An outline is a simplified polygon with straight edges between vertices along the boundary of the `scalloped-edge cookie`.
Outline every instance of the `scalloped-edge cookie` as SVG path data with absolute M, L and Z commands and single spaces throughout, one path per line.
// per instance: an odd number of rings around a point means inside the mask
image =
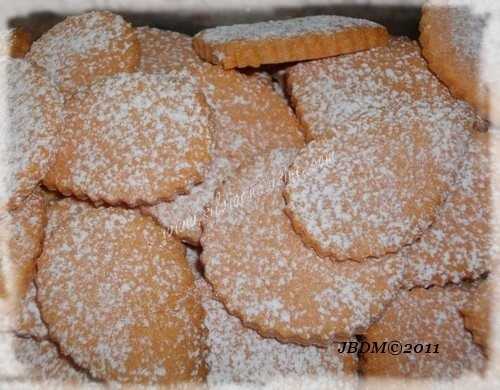
M 193 76 L 187 72 L 180 71 L 167 74 L 124 73 L 104 79 L 93 84 L 83 92 L 75 95 L 66 103 L 65 141 L 58 153 L 55 162 L 44 179 L 44 184 L 50 189 L 56 189 L 63 194 L 91 200 L 96 203 L 125 204 L 132 207 L 155 204 L 164 200 L 172 200 L 176 195 L 186 192 L 191 185 L 202 181 L 212 158 L 212 127 L 207 106 Z
M 63 21 L 52 28 L 33 44 L 27 56 L 28 59 L 45 69 L 50 78 L 66 96 L 70 96 L 81 88 L 89 85 L 100 78 L 123 72 L 132 72 L 136 70 L 140 60 L 140 45 L 134 34 L 134 28 L 120 16 L 106 11 L 93 11 L 81 15 L 68 17 Z
M 368 20 L 331 15 L 318 15 L 293 19 L 227 26 L 220 26 L 201 31 L 193 38 L 193 47 L 200 57 L 214 64 L 221 64 L 225 69 L 250 67 L 258 67 L 262 64 L 272 64 L 315 59 L 359 51 L 387 44 L 389 35 L 385 27 Z
M 296 154 L 296 150 L 277 150 L 257 159 L 254 164 L 244 167 L 219 190 L 218 200 L 212 204 L 212 211 L 203 224 L 201 261 L 204 265 L 205 276 L 214 288 L 216 298 L 222 301 L 230 313 L 240 318 L 245 325 L 256 330 L 264 336 L 306 345 L 326 345 L 333 340 L 345 340 L 355 334 L 361 334 L 380 316 L 387 305 L 398 292 L 404 269 L 404 260 L 397 255 L 360 262 L 334 262 L 318 257 L 313 250 L 306 247 L 293 229 L 284 211 L 285 204 L 282 194 L 284 184 L 283 177 Z
M 168 236 L 165 230 L 148 217 L 141 215 L 138 211 L 108 207 L 97 208 L 71 199 L 65 199 L 51 207 L 61 207 L 56 215 L 61 221 L 50 236 L 45 240 L 43 253 L 39 258 L 36 279 L 38 301 L 42 318 L 47 325 L 50 337 L 60 346 L 61 352 L 98 379 L 136 384 L 171 384 L 181 381 L 198 383 L 206 377 L 204 313 L 195 290 L 194 279 L 185 258 L 185 249 L 180 241 Z

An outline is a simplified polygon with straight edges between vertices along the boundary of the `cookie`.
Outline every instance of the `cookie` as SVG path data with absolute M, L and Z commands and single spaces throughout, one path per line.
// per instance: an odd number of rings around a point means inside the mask
M 202 65 L 202 61 L 193 50 L 192 45 L 192 38 L 186 35 L 177 32 L 147 27 L 141 27 L 135 29 L 136 36 L 139 41 L 141 49 L 141 57 L 139 65 L 139 70 L 145 73 L 167 73 L 171 71 L 179 71 L 187 68 L 194 71 Z
M 0 165 L 2 169 L 0 175 L 0 211 L 7 209 L 11 210 L 21 206 L 25 198 L 31 194 L 39 182 L 46 174 L 55 157 L 59 144 L 57 136 L 61 128 L 63 99 L 60 94 L 47 78 L 41 70 L 22 59 L 11 59 L 4 56 L 0 61 L 0 76 L 1 90 L 6 93 L 0 104 L 0 116 L 4 119 L 0 125 Z
M 434 173 L 438 168 L 428 155 L 430 142 L 422 128 L 394 126 L 389 123 L 377 129 L 379 136 L 363 138 L 358 135 L 341 139 L 333 138 L 313 141 L 298 155 L 291 168 L 284 194 L 287 204 L 285 211 L 290 218 L 294 228 L 308 246 L 312 247 L 320 256 L 340 260 L 362 260 L 368 257 L 377 257 L 396 252 L 403 246 L 414 241 L 431 223 L 443 197 L 443 187 L 435 177 Z
M 32 39 L 31 35 L 27 30 L 20 28 L 15 28 L 0 33 L 0 55 L 5 56 L 3 55 L 9 56 L 13 58 L 24 58 L 30 48 L 32 43 Z
M 186 191 L 191 185 L 202 181 L 207 167 L 211 160 L 211 126 L 208 109 L 193 77 L 186 72 L 150 75 L 137 72 L 133 74 L 122 74 L 104 79 L 91 85 L 86 91 L 74 96 L 66 105 L 65 135 L 66 141 L 57 155 L 56 160 L 43 182 L 50 189 L 56 189 L 63 194 L 91 200 L 96 203 L 123 204 L 134 207 L 147 204 L 154 204 L 164 200 L 170 200 L 178 194 Z
M 465 327 L 471 332 L 474 342 L 481 346 L 486 353 L 488 354 L 492 314 L 491 306 L 492 296 L 492 283 L 488 280 L 479 282 L 473 289 L 467 302 L 461 307 L 460 312 L 464 319 Z
M 76 16 L 71 16 L 51 29 L 33 44 L 27 58 L 45 69 L 50 78 L 66 96 L 76 92 L 79 88 L 87 86 L 99 79 L 123 72 L 134 72 L 139 64 L 140 56 L 140 47 L 132 27 L 120 16 L 104 11 L 95 11 Z
M 389 37 L 387 30 L 381 25 L 367 20 L 331 15 L 320 15 L 293 19 L 227 26 L 221 26 L 201 31 L 194 37 L 193 46 L 195 50 L 201 58 L 214 64 L 221 64 L 225 69 L 250 67 L 258 67 L 262 64 L 272 64 L 314 59 L 349 53 L 385 45 Z
M 17 361 L 23 365 L 26 377 L 32 385 L 41 382 L 54 385 L 80 385 L 87 384 L 91 381 L 84 372 L 79 371 L 66 359 L 60 355 L 55 345 L 48 340 L 38 341 L 28 338 L 15 337 L 13 343 L 14 355 Z
M 385 340 L 389 345 L 392 340 L 400 341 L 400 345 L 393 343 L 394 353 L 367 352 L 362 354 L 360 361 L 361 372 L 367 377 L 375 376 L 390 377 L 403 377 L 409 379 L 417 379 L 428 378 L 445 380 L 454 379 L 468 372 L 478 372 L 485 368 L 485 359 L 479 347 L 473 343 L 471 335 L 465 330 L 463 322 L 457 308 L 461 303 L 466 292 L 455 289 L 434 287 L 429 289 L 416 288 L 409 292 L 402 290 L 399 296 L 388 308 L 377 323 L 370 327 L 365 335 L 367 343 L 376 342 L 380 344 Z M 431 344 L 430 353 L 426 353 L 427 349 L 426 344 Z M 419 344 L 424 344 L 422 351 L 418 352 L 421 347 L 413 347 Z M 411 353 L 401 353 L 405 349 Z M 438 352 L 434 353 L 437 344 Z M 412 345 L 411 350 L 406 344 Z M 416 353 L 413 348 L 417 349 Z
M 395 126 L 399 125 L 407 128 L 415 126 L 424 129 L 434 140 L 433 158 L 452 168 L 456 167 L 461 159 L 466 138 L 463 133 L 475 125 L 475 116 L 468 105 L 453 98 L 448 91 L 428 69 L 417 44 L 405 38 L 392 38 L 387 46 L 358 53 L 299 64 L 287 69 L 286 82 L 291 101 L 308 141 L 319 138 L 359 135 L 362 139 L 372 135 L 378 136 L 381 124 L 391 123 Z
M 101 380 L 140 384 L 169 384 L 181 381 L 200 382 L 206 374 L 204 359 L 205 348 L 202 307 L 194 289 L 194 280 L 185 258 L 185 250 L 180 242 L 170 236 L 149 217 L 144 217 L 136 210 L 112 208 L 98 208 L 68 199 L 57 203 L 53 207 L 60 208 L 55 215 L 61 221 L 44 242 L 44 251 L 39 259 L 36 280 L 40 310 L 44 321 L 48 327 L 50 337 L 58 343 L 63 354 L 72 358 L 76 364 L 89 371 L 92 376 Z
M 35 259 L 41 254 L 44 234 L 44 228 L 46 221 L 45 201 L 40 190 L 36 189 L 25 201 L 22 207 L 12 211 L 0 214 L 0 238 L 2 267 L 5 273 L 6 286 L 6 291 L 11 299 L 15 300 L 25 294 L 33 278 L 35 270 Z
M 178 196 L 174 201 L 168 202 L 162 202 L 154 206 L 142 208 L 143 212 L 153 217 L 172 234 L 184 241 L 192 245 L 198 245 L 201 234 L 201 221 L 207 204 L 213 199 L 216 188 L 220 186 L 225 178 L 229 177 L 234 170 L 234 166 L 229 159 L 221 157 L 215 157 L 210 166 L 204 179 L 204 182 L 191 188 L 188 194 Z
M 493 241 L 491 225 L 493 213 L 490 185 L 491 175 L 491 170 L 489 154 L 489 133 L 475 133 L 469 142 L 469 149 L 455 187 L 437 216 L 436 222 L 424 233 L 419 241 L 408 247 L 403 249 L 404 255 L 407 259 L 407 264 L 405 272 L 404 283 L 407 288 L 412 288 L 416 286 L 427 287 L 434 285 L 443 286 L 449 282 L 458 283 L 464 279 L 476 279 L 490 270 L 493 266 L 492 247 Z
M 185 46 L 188 38 L 178 39 L 176 33 L 162 32 L 161 41 L 167 47 L 172 47 L 175 53 L 179 52 L 179 59 L 198 80 L 200 86 L 212 111 L 214 123 L 214 160 L 206 175 L 204 183 L 191 189 L 189 194 L 177 197 L 173 202 L 163 202 L 152 207 L 143 208 L 144 212 L 153 216 L 162 225 L 186 242 L 198 246 L 201 232 L 200 222 L 203 216 L 205 207 L 213 197 L 214 190 L 242 164 L 250 163 L 254 157 L 276 148 L 299 147 L 303 145 L 303 136 L 296 118 L 287 104 L 273 89 L 271 84 L 254 75 L 249 76 L 233 71 L 225 71 L 218 67 L 207 64 L 197 64 L 193 59 L 196 55 L 193 51 L 189 52 Z M 157 68 L 148 67 L 154 71 L 174 69 L 180 65 L 174 56 L 156 56 L 156 50 L 143 51 L 143 61 L 148 64 L 157 63 Z
M 201 256 L 206 278 L 214 288 L 216 298 L 223 302 L 229 313 L 240 318 L 246 326 L 256 330 L 265 337 L 275 337 L 281 341 L 305 344 L 327 345 L 332 339 L 339 340 L 361 333 L 380 316 L 399 288 L 404 267 L 404 260 L 397 256 L 369 260 L 362 263 L 348 261 L 335 263 L 321 258 L 303 244 L 284 212 L 285 203 L 282 195 L 284 174 L 296 155 L 296 151 L 276 150 L 266 157 L 262 156 L 252 165 L 242 168 L 239 173 L 225 183 L 203 222 L 203 231 L 201 242 L 203 249 Z
M 309 381 L 314 385 L 325 382 L 332 386 L 342 384 L 349 388 L 349 383 L 354 389 L 356 381 L 355 377 L 357 369 L 357 356 L 352 354 L 340 354 L 337 350 L 339 345 L 333 344 L 327 348 L 320 348 L 312 346 L 306 347 L 294 344 L 284 344 L 272 338 L 264 338 L 254 331 L 243 326 L 239 319 L 228 314 L 223 305 L 213 297 L 213 293 L 209 284 L 203 279 L 199 279 L 196 283 L 202 294 L 202 303 L 206 313 L 205 323 L 209 332 L 208 339 L 209 353 L 207 359 L 209 370 L 207 381 L 210 386 L 214 387 L 243 385 L 252 386 L 261 386 L 286 379 L 293 380 L 294 387 Z
M 421 34 L 419 39 L 422 47 L 422 53 L 428 63 L 431 70 L 448 86 L 450 90 L 457 98 L 466 100 L 480 112 L 483 117 L 488 118 L 489 108 L 489 91 L 481 75 L 481 53 L 484 33 L 487 21 L 487 15 L 472 11 L 473 2 L 461 0 L 433 0 L 426 3 L 422 9 L 422 15 L 419 28 Z

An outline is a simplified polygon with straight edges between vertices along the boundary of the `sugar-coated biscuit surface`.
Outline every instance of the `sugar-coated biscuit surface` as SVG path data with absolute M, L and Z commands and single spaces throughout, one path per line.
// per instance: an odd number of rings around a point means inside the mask
M 313 386 L 318 382 L 337 386 L 344 385 L 345 389 L 354 388 L 356 383 L 357 357 L 352 354 L 341 355 L 337 350 L 339 345 L 333 344 L 327 348 L 320 348 L 313 346 L 306 347 L 295 344 L 285 344 L 271 338 L 265 338 L 261 336 L 254 330 L 244 327 L 239 319 L 230 315 L 221 303 L 214 298 L 212 288 L 203 278 L 195 282 L 202 293 L 202 302 L 207 314 L 205 323 L 209 332 L 208 339 L 209 353 L 206 361 L 209 366 L 208 384 L 214 386 L 245 384 L 250 386 L 264 385 L 286 379 L 294 381 L 296 386 L 309 380 Z
M 135 29 L 135 34 L 140 43 L 141 51 L 139 70 L 145 73 L 166 73 L 175 70 L 182 70 L 188 68 L 194 71 L 198 67 L 202 65 L 202 61 L 193 50 L 192 45 L 192 37 L 177 32 L 147 27 L 140 27 Z
M 178 196 L 173 202 L 162 202 L 155 206 L 142 208 L 144 212 L 150 214 L 164 226 L 186 242 L 197 245 L 201 234 L 201 222 L 206 206 L 213 198 L 215 189 L 236 170 L 239 165 L 250 162 L 254 158 L 275 148 L 298 147 L 303 145 L 303 137 L 298 123 L 293 113 L 282 98 L 273 89 L 270 84 L 253 75 L 248 76 L 235 71 L 225 71 L 215 66 L 201 62 L 191 47 L 191 38 L 174 32 L 142 28 L 137 33 L 140 41 L 145 43 L 142 50 L 141 69 L 149 73 L 163 73 L 177 69 L 183 69 L 192 73 L 204 95 L 212 112 L 214 144 L 214 159 L 207 171 L 203 183 L 190 188 L 189 194 Z
M 394 126 L 388 123 L 378 129 L 379 134 L 375 137 L 349 136 L 312 141 L 299 154 L 293 163 L 284 194 L 287 202 L 286 211 L 296 231 L 306 243 L 322 256 L 338 260 L 361 260 L 396 252 L 404 245 L 411 243 L 430 225 L 443 198 L 444 188 L 433 174 L 439 169 L 429 155 L 431 141 L 421 127 Z
M 44 234 L 44 228 L 46 221 L 45 201 L 39 189 L 36 189 L 24 202 L 22 206 L 13 211 L 0 213 L 0 242 L 2 267 L 6 284 L 6 294 L 14 300 L 24 295 L 33 279 L 35 268 L 35 260 L 41 254 Z
M 56 25 L 33 44 L 27 58 L 46 70 L 51 80 L 67 95 L 73 94 L 80 88 L 89 85 L 98 79 L 122 72 L 132 72 L 136 70 L 140 59 L 140 47 L 133 29 L 121 16 L 105 11 L 93 11 L 81 15 L 68 17 L 62 22 Z
M 230 313 L 242 319 L 243 323 L 264 335 L 304 344 L 326 344 L 333 338 L 346 338 L 363 332 L 380 315 L 396 293 L 401 281 L 404 264 L 404 260 L 396 255 L 361 263 L 349 261 L 335 263 L 317 256 L 312 250 L 305 247 L 300 238 L 293 230 L 290 222 L 284 213 L 283 176 L 297 152 L 291 150 L 278 150 L 256 160 L 255 164 L 242 169 L 236 177 L 227 181 L 220 191 L 220 200 L 214 204 L 214 213 L 204 222 L 201 242 L 203 249 L 201 256 L 205 269 L 205 276 L 214 287 L 216 297 L 224 303 Z
M 490 137 L 488 133 L 482 133 L 476 132 L 470 140 L 469 147 L 453 190 L 438 214 L 436 221 L 422 236 L 419 242 L 403 249 L 403 254 L 407 259 L 404 282 L 408 289 L 416 286 L 427 287 L 431 285 L 444 285 L 449 282 L 458 283 L 464 279 L 475 279 L 491 270 L 493 265 L 492 215 L 492 202 L 490 185 L 491 173 L 489 142 Z
M 463 320 L 458 310 L 466 300 L 469 291 L 453 287 L 435 287 L 428 289 L 416 288 L 410 291 L 402 290 L 399 296 L 388 308 L 377 323 L 371 326 L 366 333 L 366 342 L 378 342 L 396 340 L 403 345 L 408 344 L 439 344 L 438 353 L 403 353 L 397 354 L 372 352 L 363 354 L 360 360 L 362 373 L 369 376 L 396 377 L 402 377 L 412 379 L 432 378 L 445 380 L 459 377 L 468 372 L 478 372 L 485 368 L 485 358 L 480 349 L 473 341 L 471 334 L 465 330 Z M 431 347 L 432 352 L 436 347 Z
M 62 96 L 52 84 L 41 70 L 23 59 L 11 59 L 7 57 L 3 57 L 0 62 L 0 90 L 4 95 L 0 103 L 0 164 L 2 168 L 0 172 L 0 212 L 6 209 L 14 209 L 21 206 L 24 199 L 31 194 L 40 180 L 44 177 L 53 161 L 60 143 L 57 136 L 60 132 L 62 117 Z
M 37 341 L 29 338 L 15 337 L 13 341 L 14 352 L 16 360 L 24 366 L 27 377 L 32 385 L 36 385 L 40 382 L 47 382 L 47 386 L 56 384 L 61 385 L 63 384 L 77 386 L 91 383 L 88 377 L 84 372 L 79 371 L 72 366 L 70 362 L 60 355 L 55 344 L 47 340 Z
M 74 96 L 66 105 L 67 114 L 65 122 L 65 141 L 44 181 L 47 186 L 67 195 L 72 194 L 80 198 L 87 198 L 97 203 L 122 204 L 133 206 L 158 203 L 162 200 L 170 200 L 178 194 L 185 192 L 190 185 L 202 181 L 207 167 L 211 161 L 212 127 L 207 107 L 193 77 L 188 72 L 177 72 L 166 74 L 146 74 L 138 72 L 133 74 L 122 74 L 104 79 L 92 85 L 85 91 Z
M 47 325 L 51 336 L 60 346 L 62 352 L 99 379 L 139 384 L 187 382 L 199 382 L 206 374 L 204 359 L 205 349 L 203 319 L 203 311 L 194 289 L 194 280 L 185 258 L 185 249 L 179 241 L 171 237 L 149 217 L 145 217 L 135 210 L 112 208 L 98 208 L 68 199 L 51 206 L 61 208 L 54 216 L 61 221 L 44 243 L 44 251 L 38 262 L 36 281 L 42 318 Z
M 488 15 L 477 12 L 473 8 L 476 3 L 470 0 L 431 0 L 424 5 L 419 28 L 421 33 L 420 38 L 423 54 L 427 61 L 431 70 L 447 85 L 452 93 L 459 98 L 467 101 L 479 111 L 484 118 L 488 118 L 490 109 L 495 110 L 495 101 L 490 101 L 489 91 L 485 82 L 485 78 L 491 75 L 481 75 L 481 51 L 483 47 L 483 38 L 487 24 Z M 488 50 L 499 50 L 494 47 L 489 47 Z
M 201 58 L 216 64 L 220 63 L 227 69 L 238 67 L 242 68 L 248 66 L 257 67 L 262 64 L 271 64 L 320 58 L 363 50 L 372 47 L 385 45 L 388 40 L 388 34 L 385 28 L 378 24 L 367 20 L 331 15 L 314 16 L 284 20 L 216 27 L 201 31 L 195 37 L 193 43 L 195 49 Z

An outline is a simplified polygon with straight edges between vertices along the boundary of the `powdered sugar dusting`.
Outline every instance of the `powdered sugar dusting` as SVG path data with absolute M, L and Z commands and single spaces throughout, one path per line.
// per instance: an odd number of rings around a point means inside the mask
M 180 70 L 188 68 L 193 69 L 202 65 L 202 61 L 193 50 L 191 37 L 177 32 L 155 29 L 157 28 L 141 27 L 135 30 L 137 38 L 141 46 L 141 58 L 139 70 L 146 73 L 166 73 L 173 70 Z
M 429 230 L 425 232 L 420 241 L 409 247 L 404 249 L 404 255 L 408 260 L 405 276 L 405 285 L 409 288 L 416 286 L 427 287 L 434 284 L 443 285 L 450 282 L 458 283 L 463 279 L 477 278 L 492 268 L 491 214 L 490 171 L 488 143 L 489 137 L 488 133 L 477 133 L 471 140 L 468 152 L 454 189 L 439 214 L 436 222 Z
M 223 305 L 213 297 L 212 289 L 205 280 L 201 279 L 196 283 L 202 294 L 202 302 L 207 314 L 205 322 L 209 332 L 208 341 L 210 352 L 207 359 L 210 371 L 207 379 L 209 386 L 222 386 L 241 385 L 245 384 L 249 386 L 265 385 L 279 378 L 294 378 L 297 384 L 307 377 L 311 378 L 313 382 L 320 378 L 329 382 L 331 386 L 345 384 L 348 389 L 348 383 L 354 388 L 357 363 L 356 355 L 348 354 L 341 355 L 337 352 L 338 344 L 333 344 L 327 348 L 320 348 L 312 346 L 305 347 L 294 344 L 284 344 L 270 338 L 264 338 L 253 330 L 244 327 L 239 319 L 228 314 Z
M 49 188 L 57 188 L 60 192 L 90 199 L 96 202 L 104 201 L 111 204 L 125 203 L 132 206 L 157 203 L 162 200 L 169 200 L 179 193 L 185 192 L 189 185 L 200 182 L 211 159 L 211 127 L 208 110 L 197 88 L 195 79 L 187 72 L 177 72 L 166 75 L 137 73 L 117 75 L 95 83 L 83 93 L 75 96 L 67 105 L 66 134 L 68 140 L 58 154 L 55 165 L 51 169 L 44 181 Z
M 389 307 L 378 322 L 369 329 L 366 336 L 368 342 L 398 340 L 404 345 L 408 343 L 414 345 L 418 343 L 440 344 L 438 353 L 402 353 L 398 355 L 393 355 L 389 353 L 364 353 L 361 360 L 362 372 L 367 375 L 402 377 L 413 379 L 421 378 L 450 379 L 459 377 L 467 372 L 477 372 L 485 368 L 485 359 L 479 347 L 473 343 L 471 335 L 466 331 L 458 309 L 466 297 L 467 291 L 451 288 L 444 289 L 435 287 L 428 290 L 417 288 L 409 292 L 401 291 L 400 295 Z
M 89 370 L 95 378 L 137 383 L 172 383 L 182 381 L 199 381 L 204 375 L 203 311 L 192 291 L 194 280 L 185 260 L 185 251 L 181 243 L 171 237 L 148 217 L 141 216 L 138 211 L 112 208 L 96 208 L 67 199 L 56 203 L 53 207 L 62 207 L 53 217 L 62 217 L 55 230 L 45 241 L 44 252 L 38 261 L 39 270 L 37 275 L 38 297 L 42 316 L 49 329 L 49 333 L 59 344 L 63 353 L 71 356 L 77 364 Z
M 234 169 L 232 164 L 228 159 L 221 157 L 216 157 L 209 168 L 202 184 L 192 187 L 189 194 L 177 197 L 174 202 L 163 202 L 151 207 L 146 207 L 142 209 L 145 213 L 149 214 L 158 220 L 161 225 L 166 227 L 177 236 L 186 241 L 193 244 L 198 244 L 201 233 L 201 221 L 207 204 L 213 199 L 214 195 L 215 189 L 220 186 L 225 178 L 229 177 Z
M 24 366 L 30 382 L 46 382 L 46 386 L 51 386 L 60 385 L 65 382 L 68 385 L 89 384 L 90 381 L 85 373 L 77 371 L 69 362 L 59 355 L 58 351 L 55 345 L 49 341 L 38 341 L 28 338 L 21 338 L 17 337 L 13 341 L 15 357 Z
M 298 174 L 290 175 L 285 191 L 287 202 L 287 209 L 295 228 L 305 240 L 323 256 L 330 256 L 338 260 L 352 259 L 359 260 L 371 256 L 379 257 L 389 252 L 396 252 L 402 245 L 412 242 L 430 224 L 442 197 L 443 188 L 430 175 L 437 169 L 426 152 L 429 142 L 424 133 L 410 128 L 387 125 L 380 128 L 380 135 L 376 138 L 356 136 L 351 138 L 312 141 L 294 162 L 292 168 Z
M 45 69 L 53 82 L 59 86 L 63 92 L 75 92 L 80 86 L 90 84 L 98 78 L 121 72 L 134 71 L 139 61 L 139 45 L 135 37 L 132 27 L 124 21 L 122 17 L 109 12 L 97 11 L 70 17 L 55 26 L 33 44 L 27 58 Z
M 269 158 L 259 157 L 253 165 L 242 169 L 239 175 L 227 181 L 221 189 L 221 202 L 253 190 L 256 197 L 236 207 L 221 208 L 221 212 L 206 221 L 201 241 L 203 248 L 201 258 L 205 268 L 205 275 L 214 287 L 216 296 L 224 302 L 229 312 L 241 318 L 245 324 L 266 335 L 307 344 L 324 344 L 333 338 L 343 338 L 363 331 L 374 321 L 394 295 L 401 281 L 404 261 L 397 256 L 362 263 L 350 262 L 334 263 L 320 258 L 311 250 L 306 248 L 293 230 L 288 218 L 283 214 L 284 202 L 281 192 L 283 188 L 282 175 L 293 160 L 296 151 L 273 151 Z
M 0 164 L 0 209 L 18 207 L 21 203 L 33 190 L 46 173 L 55 156 L 59 143 L 57 136 L 60 130 L 62 115 L 62 97 L 43 74 L 33 66 L 24 60 L 1 57 L 0 62 Z
M 312 33 L 319 34 L 334 34 L 351 28 L 364 27 L 382 27 L 378 24 L 367 20 L 333 15 L 319 15 L 314 16 L 285 20 L 271 21 L 249 24 L 242 24 L 230 26 L 220 26 L 202 31 L 198 35 L 205 41 L 211 43 L 223 43 L 240 40 L 256 40 L 289 37 L 296 37 Z

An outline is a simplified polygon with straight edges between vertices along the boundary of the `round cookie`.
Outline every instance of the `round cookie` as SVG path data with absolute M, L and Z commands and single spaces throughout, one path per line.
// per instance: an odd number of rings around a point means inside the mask
M 468 152 L 454 189 L 439 212 L 436 222 L 424 233 L 419 241 L 410 246 L 403 249 L 403 254 L 407 259 L 404 281 L 405 286 L 410 289 L 416 286 L 427 287 L 434 285 L 444 286 L 448 282 L 457 283 L 465 279 L 475 279 L 488 272 L 493 266 L 492 248 L 493 242 L 491 223 L 491 219 L 493 215 L 490 185 L 491 175 L 491 170 L 489 154 L 489 133 L 482 133 L 476 132 L 470 140 Z
M 142 53 L 141 69 L 150 72 L 167 72 L 183 67 L 195 75 L 213 113 L 214 127 L 214 159 L 203 184 L 192 188 L 189 194 L 179 196 L 172 202 L 163 202 L 152 207 L 143 208 L 143 212 L 152 216 L 161 224 L 183 240 L 191 244 L 198 245 L 201 232 L 200 222 L 208 202 L 212 200 L 215 188 L 231 175 L 239 165 L 250 162 L 254 157 L 266 153 L 275 148 L 298 147 L 303 146 L 303 137 L 296 119 L 287 104 L 273 89 L 269 82 L 256 75 L 248 76 L 235 71 L 224 71 L 219 67 L 201 63 L 191 47 L 191 38 L 173 32 L 142 28 L 137 31 L 140 41 L 145 43 Z
M 27 30 L 20 28 L 14 28 L 0 33 L 0 55 L 4 56 L 5 55 L 15 58 L 24 58 L 30 48 L 32 43 L 32 39 L 31 35 Z
M 12 59 L 4 56 L 0 61 L 0 89 L 6 93 L 0 103 L 0 116 L 4 119 L 0 125 L 0 164 L 2 168 L 0 172 L 0 211 L 7 209 L 11 210 L 21 206 L 25 198 L 31 194 L 39 182 L 45 175 L 53 161 L 59 145 L 57 135 L 60 131 L 62 118 L 62 97 L 40 69 L 21 59 Z
M 204 313 L 194 289 L 194 279 L 185 259 L 185 249 L 179 241 L 168 236 L 166 232 L 149 217 L 142 216 L 138 211 L 113 208 L 97 208 L 67 199 L 52 206 L 61 208 L 58 212 L 61 221 L 45 242 L 43 252 L 38 261 L 38 271 L 36 279 L 40 309 L 50 335 L 60 346 L 62 353 L 69 356 L 80 366 L 88 370 L 93 377 L 104 380 L 140 384 L 170 384 L 180 382 L 200 382 L 206 374 L 204 359 L 205 347 L 203 320 Z
M 385 340 L 389 343 L 394 340 L 401 342 L 402 348 L 406 348 L 405 343 L 414 346 L 420 343 L 431 344 L 431 352 L 435 350 L 434 345 L 439 344 L 438 353 L 426 353 L 426 347 L 419 353 L 385 353 L 375 352 L 363 353 L 360 359 L 361 372 L 367 377 L 403 377 L 407 379 L 416 379 L 429 378 L 446 380 L 454 379 L 468 372 L 478 372 L 485 368 L 485 359 L 479 347 L 473 343 L 471 335 L 465 330 L 463 322 L 458 310 L 467 292 L 452 288 L 433 287 L 429 289 L 416 288 L 409 292 L 402 290 L 399 296 L 388 308 L 377 323 L 370 327 L 365 336 L 365 341 L 381 343 Z M 398 351 L 396 346 L 394 351 Z
M 192 71 L 196 71 L 203 63 L 194 51 L 192 47 L 192 38 L 187 35 L 176 32 L 147 27 L 141 27 L 135 29 L 136 36 L 139 41 L 141 49 L 141 57 L 139 66 L 139 70 L 145 73 L 167 73 L 171 71 L 178 71 L 188 68 Z
M 33 271 L 33 267 L 25 267 L 24 271 L 28 274 L 23 275 L 19 275 L 19 280 L 23 281 L 23 291 L 20 291 L 14 309 L 11 315 L 14 319 L 12 329 L 17 335 L 33 338 L 39 340 L 48 339 L 48 331 L 46 326 L 42 321 L 39 308 L 37 301 L 37 287 L 34 279 L 35 275 Z M 44 232 L 44 239 L 47 240 L 61 223 L 67 218 L 68 210 L 71 206 L 73 211 L 82 210 L 88 206 L 84 203 L 65 201 L 52 200 L 48 201 L 46 197 L 47 191 L 40 191 L 41 196 L 43 196 L 47 205 L 47 221 Z M 32 263 L 35 263 L 34 258 Z
M 422 15 L 419 28 L 421 33 L 419 40 L 422 46 L 422 53 L 428 63 L 431 70 L 448 86 L 450 90 L 457 98 L 464 99 L 479 111 L 483 117 L 488 118 L 489 110 L 489 91 L 481 75 L 481 55 L 483 36 L 487 21 L 487 15 L 472 11 L 474 2 L 469 0 L 431 0 L 426 3 L 422 9 Z
M 133 28 L 119 16 L 106 11 L 93 11 L 82 15 L 69 17 L 55 26 L 33 44 L 27 58 L 45 69 L 51 79 L 66 96 L 74 93 L 80 88 L 91 84 L 99 78 L 108 76 L 123 72 L 132 72 L 136 70 L 140 59 L 140 47 Z
M 107 78 L 93 84 L 85 91 L 74 96 L 67 104 L 67 116 L 65 122 L 65 142 L 58 154 L 56 160 L 44 180 L 45 185 L 66 195 L 72 194 L 79 198 L 88 198 L 97 203 L 124 204 L 133 207 L 171 199 L 178 194 L 186 191 L 192 184 L 201 182 L 211 158 L 211 123 L 209 119 L 209 112 L 193 77 L 186 72 L 150 75 L 137 72 L 133 74 L 121 74 Z
M 474 342 L 481 346 L 487 355 L 490 349 L 489 343 L 492 319 L 492 294 L 491 294 L 493 286 L 489 280 L 484 280 L 477 285 L 472 287 L 472 291 L 466 303 L 459 309 L 464 319 L 465 326 L 472 334 Z
M 227 181 L 221 189 L 203 226 L 201 260 L 204 265 L 205 276 L 214 288 L 216 298 L 222 301 L 230 313 L 240 318 L 245 325 L 256 330 L 266 337 L 275 337 L 282 341 L 304 344 L 326 345 L 333 339 L 345 339 L 355 334 L 363 333 L 370 324 L 378 318 L 396 293 L 401 281 L 405 261 L 397 255 L 379 259 L 372 259 L 362 263 L 348 261 L 335 263 L 321 258 L 303 244 L 300 238 L 293 230 L 290 222 L 284 213 L 283 176 L 296 155 L 296 150 L 278 150 L 271 152 L 270 156 L 257 158 L 255 164 L 242 168 L 239 174 Z
M 443 197 L 444 188 L 432 175 L 437 169 L 433 160 L 427 154 L 429 141 L 422 129 L 393 126 L 389 124 L 379 128 L 380 136 L 364 138 L 356 136 L 346 139 L 333 138 L 313 141 L 307 145 L 293 162 L 284 193 L 287 204 L 285 211 L 290 218 L 294 228 L 308 246 L 312 247 L 320 256 L 340 260 L 360 260 L 370 257 L 378 257 L 398 251 L 403 245 L 413 242 L 431 223 Z
M 243 326 L 239 319 L 228 314 L 223 305 L 213 297 L 213 293 L 209 284 L 204 279 L 200 279 L 195 283 L 201 292 L 203 306 L 206 312 L 205 323 L 209 332 L 208 339 L 209 353 L 207 359 L 209 370 L 207 381 L 209 385 L 215 388 L 222 386 L 234 386 L 238 385 L 257 386 L 268 385 L 273 382 L 280 382 L 284 379 L 293 380 L 294 387 L 303 386 L 309 381 L 312 386 L 325 382 L 331 386 L 343 384 L 346 388 L 355 388 L 357 367 L 357 356 L 352 354 L 340 354 L 337 350 L 339 345 L 333 344 L 327 348 L 320 348 L 313 346 L 306 347 L 294 344 L 285 344 L 271 338 L 264 338 L 254 331 Z
M 41 382 L 54 385 L 80 385 L 87 384 L 91 381 L 84 372 L 79 371 L 66 359 L 60 355 L 55 345 L 51 342 L 46 340 L 38 341 L 28 338 L 15 337 L 13 341 L 13 347 L 15 359 L 24 366 L 27 378 L 32 385 Z
M 463 133 L 472 128 L 475 120 L 474 113 L 468 105 L 453 98 L 447 89 L 429 70 L 425 61 L 421 56 L 418 44 L 405 38 L 392 38 L 387 46 L 353 54 L 297 64 L 289 68 L 286 75 L 286 83 L 292 104 L 299 120 L 303 126 L 307 141 L 324 137 L 334 137 L 359 135 L 361 137 L 378 136 L 380 131 L 379 125 L 389 123 L 406 127 L 419 126 L 434 139 L 432 157 L 450 166 L 461 158 L 466 137 Z

